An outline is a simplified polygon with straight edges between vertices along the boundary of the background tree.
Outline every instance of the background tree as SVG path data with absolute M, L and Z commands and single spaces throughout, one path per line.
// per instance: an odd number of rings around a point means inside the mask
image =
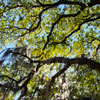
M 62 99 L 65 100 L 75 98 L 79 98 L 82 96 L 93 95 L 96 100 L 100 99 L 99 95 L 100 93 L 100 53 L 99 55 L 100 41 L 100 0 L 1 0 L 0 3 L 0 50 L 1 48 L 0 56 L 1 54 L 0 63 L 0 94 L 2 100 L 6 99 L 7 100 L 16 99 L 21 100 L 22 98 L 25 100 L 56 100 Z M 68 96 L 62 96 L 66 92 Z

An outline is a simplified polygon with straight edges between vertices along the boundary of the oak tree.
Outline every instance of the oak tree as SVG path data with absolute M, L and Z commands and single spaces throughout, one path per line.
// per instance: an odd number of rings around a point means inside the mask
M 20 99 L 27 100 L 66 100 L 70 97 L 70 100 L 75 96 L 77 97 L 83 95 L 87 96 L 90 91 L 99 99 L 100 89 L 100 73 L 99 75 L 100 69 L 100 33 L 100 0 L 1 0 L 0 3 L 0 51 L 1 49 L 0 56 L 0 98 L 3 100 L 8 100 L 15 99 L 22 100 Z M 64 91 L 67 91 L 66 95 L 68 95 L 67 97 L 62 95 Z M 92 81 L 92 86 L 91 84 Z

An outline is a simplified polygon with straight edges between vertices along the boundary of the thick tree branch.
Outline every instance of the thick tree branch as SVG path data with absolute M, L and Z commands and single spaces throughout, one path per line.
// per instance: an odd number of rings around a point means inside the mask
M 38 60 L 34 60 L 31 62 L 36 63 L 40 63 L 40 65 L 55 63 L 63 63 L 67 64 L 71 66 L 73 64 L 86 65 L 90 66 L 89 67 L 89 68 L 94 69 L 96 69 L 100 71 L 100 63 L 98 62 L 96 62 L 90 59 L 86 58 L 71 58 L 57 57 L 53 57 L 55 58 L 51 58 L 43 61 Z M 41 67 L 42 66 L 40 66 L 40 67 Z M 38 67 L 38 69 L 39 69 L 39 68 Z
M 58 2 L 51 4 L 44 4 L 42 3 L 38 0 L 37 0 L 42 7 L 50 6 L 53 7 L 57 6 L 61 4 L 76 5 L 81 6 L 81 7 L 85 7 L 87 5 L 83 4 L 85 3 L 72 1 L 64 0 L 59 0 Z
M 62 63 L 70 65 L 75 64 L 83 65 L 87 65 L 92 69 L 96 69 L 100 71 L 100 63 L 98 62 L 96 62 L 90 59 L 86 58 L 81 58 L 83 57 L 79 58 L 68 58 L 60 57 L 56 57 L 45 60 L 34 60 L 29 57 L 28 56 L 21 53 L 13 52 L 10 53 L 15 53 L 13 54 L 17 53 L 15 54 L 20 55 L 28 59 L 30 59 L 28 60 L 32 63 L 38 63 L 39 65 L 36 71 L 38 71 L 38 70 L 42 65 L 54 63 Z M 32 71 L 29 76 L 31 76 L 34 72 L 35 71 Z M 95 19 L 91 19 L 91 20 L 95 20 L 96 18 Z M 98 19 L 100 17 L 99 15 Z

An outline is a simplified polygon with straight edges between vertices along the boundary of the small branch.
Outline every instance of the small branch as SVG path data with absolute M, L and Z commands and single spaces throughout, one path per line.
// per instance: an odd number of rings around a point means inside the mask
M 56 78 L 60 76 L 62 74 L 67 70 L 67 67 L 68 69 L 70 65 L 67 64 L 63 67 L 65 68 L 63 68 L 53 76 L 49 82 L 44 86 L 45 88 L 44 89 L 40 89 L 39 94 L 37 95 L 42 96 L 44 96 L 44 100 L 45 99 L 47 98 L 45 98 L 46 96 L 43 95 L 48 95 L 50 91 L 51 87 L 51 85 L 52 87 L 54 83 Z
M 20 86 L 20 90 L 21 89 L 27 86 L 27 85 L 31 79 L 34 73 L 34 71 L 32 70 L 27 77 L 26 81 Z
M 65 72 L 69 67 L 71 65 L 66 64 L 63 69 L 62 69 L 54 75 L 51 79 L 51 82 L 50 80 L 49 87 L 47 83 L 47 88 L 51 89 L 51 87 L 55 81 L 55 79 Z
M 17 84 L 17 82 L 18 81 L 13 78 L 6 75 L 1 75 L 0 77 L 5 77 L 11 80 L 16 82 Z
M 71 14 L 65 15 L 61 15 L 57 21 L 56 20 L 54 24 L 53 22 L 53 24 L 50 31 L 49 35 L 47 37 L 47 41 L 44 46 L 43 49 L 44 51 L 47 46 L 50 40 L 50 36 L 51 36 L 55 25 L 58 24 L 58 23 L 62 18 L 67 17 L 65 18 L 71 17 L 75 17 L 80 14 L 80 11 L 79 11 L 75 14 Z
M 86 20 L 79 24 L 77 29 L 71 32 L 69 35 L 65 36 L 65 37 L 62 41 L 58 42 L 53 42 L 50 44 L 58 44 L 65 43 L 66 39 L 68 38 L 76 32 L 80 30 L 81 26 L 86 23 L 94 21 L 100 19 L 100 16 L 99 16 L 95 18 L 90 19 L 92 18 L 90 18 L 86 19 Z
M 24 87 L 24 88 L 21 93 L 21 94 L 17 100 L 21 100 L 27 93 L 27 87 Z

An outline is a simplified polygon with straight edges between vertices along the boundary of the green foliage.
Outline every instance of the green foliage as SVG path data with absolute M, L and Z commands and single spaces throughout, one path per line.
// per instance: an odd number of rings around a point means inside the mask
M 83 54 L 85 55 L 83 58 L 87 58 L 87 62 L 91 60 L 91 62 L 93 61 L 97 64 L 96 62 L 100 63 L 100 56 L 99 52 L 100 44 L 100 3 L 96 0 L 94 2 L 90 2 L 90 0 L 86 0 L 86 2 L 83 0 L 1 0 L 0 3 L 0 51 L 1 49 L 0 56 L 0 98 L 7 100 L 15 99 L 21 100 L 22 98 L 25 100 L 48 100 L 48 98 L 51 100 L 57 100 L 62 98 L 62 94 L 66 91 L 70 92 L 72 98 L 79 98 L 83 96 L 89 96 L 93 95 L 96 100 L 100 100 L 100 73 L 96 70 L 97 71 L 91 69 L 95 69 L 99 69 L 93 65 L 94 66 L 90 66 L 86 62 L 82 64 L 76 61 L 76 59 L 74 63 L 70 62 L 64 61 L 65 58 L 70 60 L 72 58 L 79 58 L 81 59 Z M 69 82 L 64 91 L 62 85 L 68 82 L 59 82 L 65 78 Z M 61 57 L 64 59 L 57 60 L 56 61 L 56 57 Z M 29 57 L 29 54 L 29 49 L 31 53 Z M 53 62 L 51 58 L 55 58 Z M 66 68 L 63 70 L 61 69 Z

